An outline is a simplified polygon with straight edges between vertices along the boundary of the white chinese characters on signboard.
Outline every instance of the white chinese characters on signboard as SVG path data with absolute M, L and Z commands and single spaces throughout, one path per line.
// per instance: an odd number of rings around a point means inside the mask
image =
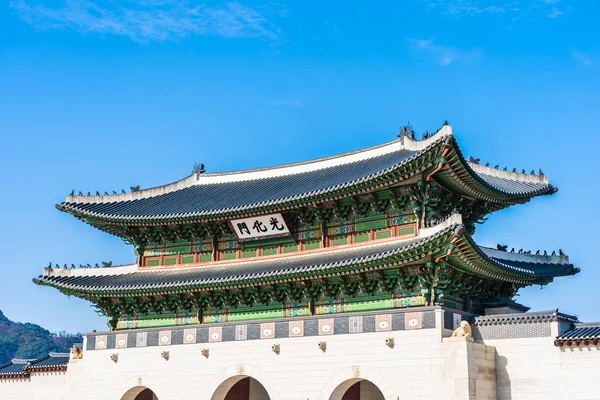
M 289 235 L 290 233 L 288 228 L 281 214 L 279 213 L 235 220 L 230 221 L 235 233 L 239 239 L 243 240 L 256 239 L 268 237 L 281 236 Z

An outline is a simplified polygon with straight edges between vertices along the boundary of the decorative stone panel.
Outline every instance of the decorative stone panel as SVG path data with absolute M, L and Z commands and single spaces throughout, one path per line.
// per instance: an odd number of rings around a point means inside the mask
M 315 316 L 304 318 L 297 317 L 260 323 L 250 323 L 238 325 L 227 323 L 217 326 L 213 325 L 209 326 L 197 325 L 193 327 L 152 328 L 142 331 L 133 331 L 127 332 L 119 331 L 96 335 L 92 334 L 88 335 L 87 350 L 117 349 L 121 348 L 172 345 L 184 345 L 198 343 L 223 342 L 316 336 L 380 332 L 435 328 L 435 311 L 430 309 L 418 312 L 412 311 L 389 311 L 385 313 L 369 312 L 357 314 L 333 316 L 326 318 Z M 444 316 L 445 326 L 452 315 L 448 317 Z
M 128 342 L 128 334 L 117 334 L 116 337 L 115 348 L 127 348 Z

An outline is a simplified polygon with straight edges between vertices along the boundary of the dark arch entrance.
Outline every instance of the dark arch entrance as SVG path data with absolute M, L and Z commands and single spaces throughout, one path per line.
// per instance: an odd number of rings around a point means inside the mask
M 152 390 L 148 389 L 145 389 L 137 395 L 134 400 L 158 400 L 157 396 L 156 396 Z
M 142 386 L 138 386 L 132 388 L 125 393 L 121 398 L 121 400 L 159 400 L 158 398 L 151 389 Z
M 378 387 L 368 380 L 360 379 L 352 379 L 343 383 L 336 388 L 330 397 L 330 400 L 384 400 L 383 394 Z
M 232 377 L 222 383 L 212 396 L 211 400 L 271 400 L 264 386 L 257 380 L 253 378 L 241 376 L 242 377 Z

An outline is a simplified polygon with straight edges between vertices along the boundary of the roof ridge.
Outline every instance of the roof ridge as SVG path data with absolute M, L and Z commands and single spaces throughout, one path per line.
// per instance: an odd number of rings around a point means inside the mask
M 558 312 L 558 308 L 553 310 L 505 314 L 499 314 L 478 316 L 474 318 L 475 324 L 484 325 L 491 325 L 495 323 L 501 323 L 515 321 L 522 321 L 524 320 L 540 322 L 549 322 L 561 319 L 571 322 L 575 322 L 578 320 L 576 316 L 569 315 Z
M 548 175 L 534 175 L 525 173 L 511 172 L 497 169 L 487 166 L 475 163 L 470 161 L 465 161 L 476 173 L 492 176 L 513 180 L 520 181 L 544 184 L 548 184 Z
M 529 254 L 505 251 L 500 250 L 485 246 L 478 246 L 489 254 L 485 254 L 492 258 L 498 258 L 504 260 L 520 261 L 536 263 L 535 262 L 543 263 L 556 264 L 571 264 L 569 256 L 565 255 L 564 256 L 556 255 L 555 256 L 549 255 L 541 255 Z
M 596 321 L 598 322 L 578 322 L 574 324 L 575 326 L 575 328 L 579 328 L 596 327 L 600 327 L 600 321 Z
M 12 364 L 27 364 L 27 363 L 35 361 L 35 359 L 26 359 L 14 358 L 11 360 Z
M 299 162 L 259 168 L 217 173 L 199 173 L 196 169 L 191 175 L 171 183 L 150 188 L 122 194 L 117 194 L 94 196 L 67 195 L 65 202 L 56 207 L 60 207 L 66 203 L 90 203 L 99 204 L 134 200 L 154 197 L 201 184 L 220 183 L 218 178 L 231 178 L 223 181 L 248 181 L 269 178 L 265 172 L 291 170 L 276 176 L 288 176 L 310 171 L 316 171 L 330 167 L 327 162 L 345 159 L 337 165 L 342 165 L 369 159 L 396 151 L 405 150 L 419 152 L 440 141 L 445 137 L 453 135 L 451 125 L 443 125 L 435 135 L 420 141 L 404 137 L 373 146 L 339 154 Z M 255 178 L 251 176 L 246 179 L 231 179 L 232 176 L 257 175 Z M 315 168 L 302 170 L 300 167 L 318 164 L 324 164 Z M 364 154 L 364 158 L 355 157 Z
M 70 353 L 56 352 L 49 352 L 48 356 L 51 358 L 58 357 L 70 357 Z

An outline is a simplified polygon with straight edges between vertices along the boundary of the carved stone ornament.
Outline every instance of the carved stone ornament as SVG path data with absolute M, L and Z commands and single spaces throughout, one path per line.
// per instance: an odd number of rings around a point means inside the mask
M 70 351 L 71 356 L 71 360 L 77 360 L 82 359 L 83 353 L 83 349 L 79 347 L 72 347 Z
M 452 332 L 452 337 L 471 337 L 472 333 L 471 328 L 468 322 L 464 320 L 460 322 L 460 326 Z
M 358 366 L 353 366 L 352 369 L 352 374 L 354 378 L 356 378 L 360 377 L 360 367 Z
M 237 375 L 244 375 L 244 366 L 243 364 L 239 364 L 237 365 L 236 366 L 236 371 Z

